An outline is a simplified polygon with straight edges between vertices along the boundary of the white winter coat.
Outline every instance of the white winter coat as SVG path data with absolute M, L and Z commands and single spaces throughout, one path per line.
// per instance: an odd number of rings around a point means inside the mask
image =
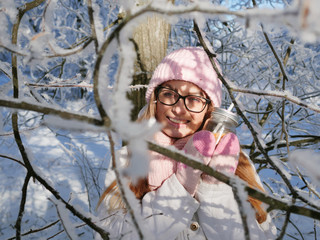
M 237 203 L 234 197 L 233 192 L 231 187 L 223 183 L 216 185 L 201 182 L 198 187 L 195 197 L 191 196 L 180 183 L 174 173 L 155 191 L 149 192 L 143 197 L 140 210 L 141 214 L 140 226 L 145 234 L 145 239 L 157 239 L 162 240 L 187 239 L 198 240 L 207 239 L 238 240 L 245 239 L 243 226 Z M 110 239 L 121 239 L 126 240 L 139 239 L 138 235 L 131 221 L 130 215 L 121 210 L 108 214 L 106 203 L 102 203 L 99 209 L 99 218 L 104 219 L 101 226 L 110 233 Z M 275 239 L 276 229 L 269 216 L 266 222 L 259 224 L 255 219 L 253 210 L 252 215 L 248 214 L 247 219 L 249 227 L 250 239 L 254 240 Z M 95 239 L 101 239 L 97 235 Z

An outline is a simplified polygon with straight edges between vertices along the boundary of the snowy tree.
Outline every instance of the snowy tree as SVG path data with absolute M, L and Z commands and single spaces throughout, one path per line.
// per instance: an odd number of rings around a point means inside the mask
M 143 125 L 134 121 L 139 110 L 145 104 L 144 97 L 145 87 L 156 65 L 166 53 L 183 46 L 202 46 L 211 57 L 216 57 L 222 68 L 220 78 L 224 86 L 223 107 L 228 108 L 232 103 L 241 120 L 237 132 L 243 150 L 250 156 L 265 187 L 266 194 L 237 183 L 238 193 L 243 191 L 267 204 L 278 230 L 278 239 L 317 239 L 320 215 L 320 197 L 319 192 L 320 168 L 319 141 L 320 86 L 319 77 L 320 64 L 319 43 L 320 28 L 318 23 L 320 3 L 316 0 L 273 0 L 231 1 L 215 0 L 173 1 L 159 0 L 150 1 L 82 0 L 64 1 L 58 0 L 4 1 L 0 3 L 1 32 L 0 39 L 0 99 L 1 113 L 0 178 L 1 182 L 0 219 L 1 223 L 0 232 L 1 239 L 37 239 L 41 237 L 49 239 L 91 239 L 95 231 L 108 240 L 108 233 L 99 227 L 99 219 L 94 216 L 95 207 L 104 188 L 104 181 L 110 162 L 117 171 L 114 153 L 125 140 L 131 147 L 133 157 L 130 161 L 139 161 L 140 166 L 145 164 L 146 159 L 134 157 L 143 155 L 148 148 L 200 169 L 231 185 L 235 180 L 198 164 L 176 152 L 145 141 L 144 136 L 153 133 L 153 122 Z M 131 168 L 127 171 L 134 177 L 145 174 L 146 169 Z M 133 201 L 124 189 L 122 194 L 129 209 Z M 116 173 L 120 184 L 123 178 L 120 171 Z M 239 194 L 240 199 L 247 194 Z

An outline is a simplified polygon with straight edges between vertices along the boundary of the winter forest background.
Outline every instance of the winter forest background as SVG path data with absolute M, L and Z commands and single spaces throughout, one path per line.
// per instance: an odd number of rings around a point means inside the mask
M 136 177 L 145 173 L 147 147 L 169 155 L 171 151 L 144 142 L 143 137 L 154 132 L 153 122 L 139 124 L 134 122 L 140 108 L 144 106 L 144 90 L 154 68 L 165 54 L 180 47 L 202 45 L 215 53 L 222 67 L 224 90 L 223 107 L 227 108 L 232 102 L 241 119 L 237 131 L 242 147 L 254 163 L 267 193 L 263 194 L 247 188 L 236 179 L 223 178 L 231 184 L 236 183 L 240 208 L 246 210 L 245 198 L 247 193 L 258 198 L 268 204 L 278 230 L 278 239 L 319 239 L 320 201 L 320 156 L 319 152 L 320 132 L 320 46 L 320 2 L 316 0 L 248 0 L 236 1 L 212 0 L 176 1 L 156 0 L 152 2 L 145 0 L 0 0 L 0 108 L 1 112 L 0 127 L 0 239 L 92 239 L 95 231 L 104 234 L 95 215 L 95 207 L 105 187 L 106 172 L 113 157 L 114 150 L 119 149 L 125 140 L 131 149 L 136 168 L 131 167 L 127 172 Z M 130 194 L 125 195 L 132 209 L 136 203 Z M 184 157 L 179 156 L 178 161 L 185 161 Z M 216 177 L 224 177 L 213 172 Z

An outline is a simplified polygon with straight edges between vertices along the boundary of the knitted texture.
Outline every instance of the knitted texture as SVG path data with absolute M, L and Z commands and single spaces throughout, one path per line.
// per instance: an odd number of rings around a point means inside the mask
M 227 133 L 229 134 L 224 135 L 218 143 L 211 160 L 209 163 L 209 166 L 218 171 L 224 173 L 230 174 L 234 174 L 237 168 L 240 151 L 240 146 L 239 141 L 236 135 L 232 133 Z M 202 179 L 205 182 L 213 184 L 217 184 L 220 183 L 217 179 L 206 174 L 203 174 Z
M 187 142 L 192 136 L 193 135 L 189 135 L 189 136 L 182 138 L 181 138 L 174 142 L 174 146 L 179 150 L 182 150 L 185 145 Z
M 152 93 L 158 85 L 170 80 L 181 80 L 193 83 L 203 90 L 208 96 L 213 103 L 215 107 L 219 107 L 221 104 L 221 97 L 222 93 L 221 86 L 221 82 L 218 78 L 216 73 L 213 68 L 210 60 L 206 53 L 202 48 L 198 47 L 185 47 L 187 48 L 182 48 L 175 51 L 166 56 L 158 66 L 154 72 L 147 89 L 146 96 L 146 100 L 149 102 Z M 215 59 L 214 60 L 220 71 L 220 67 Z
M 212 155 L 213 155 L 216 144 L 215 143 L 215 137 L 211 132 L 203 130 L 195 133 L 187 142 L 183 148 L 186 154 L 189 154 L 193 156 L 198 160 L 207 165 L 211 159 Z M 200 170 L 196 169 L 179 162 L 177 165 L 177 169 L 176 176 L 179 181 L 193 197 L 195 193 L 200 180 L 201 172 Z
M 151 190 L 154 190 L 158 188 L 161 184 L 175 172 L 176 172 L 176 161 L 158 153 L 151 151 L 150 152 L 149 170 L 148 177 L 148 182 Z M 173 144 L 175 139 L 171 138 L 165 134 L 161 131 L 155 134 L 154 139 L 155 142 L 162 146 L 169 146 Z

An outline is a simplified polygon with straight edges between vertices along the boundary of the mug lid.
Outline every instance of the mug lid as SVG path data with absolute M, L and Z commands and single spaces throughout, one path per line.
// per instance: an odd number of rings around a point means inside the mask
M 237 114 L 225 109 L 221 108 L 214 108 L 213 112 L 211 114 L 212 117 L 223 117 L 226 119 L 223 121 L 230 120 L 231 120 L 235 126 L 236 125 L 237 125 L 239 120 L 239 116 Z

